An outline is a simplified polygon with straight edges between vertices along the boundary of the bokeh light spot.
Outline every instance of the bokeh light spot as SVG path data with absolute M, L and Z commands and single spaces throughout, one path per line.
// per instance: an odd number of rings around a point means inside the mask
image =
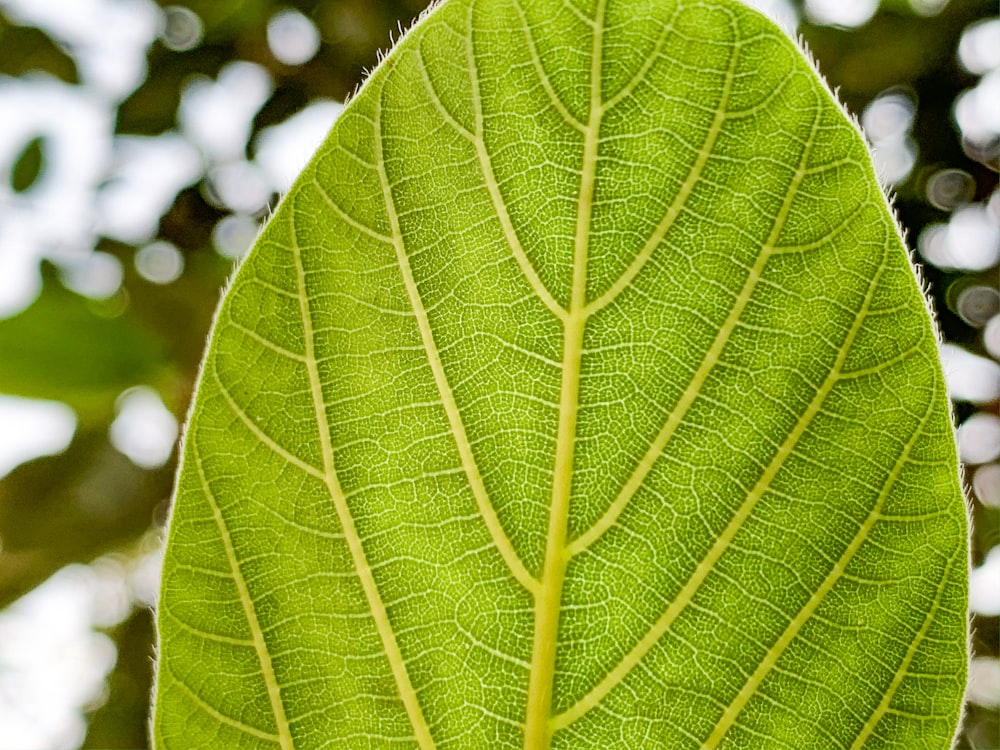
M 159 396 L 153 389 L 142 386 L 127 390 L 120 396 L 116 405 L 117 415 L 109 430 L 109 437 L 113 446 L 141 468 L 152 469 L 164 465 L 171 455 L 178 436 L 178 422 L 172 413 L 167 410 Z
M 916 145 L 910 138 L 897 139 L 890 139 L 873 145 L 873 156 L 876 167 L 876 171 L 882 181 L 891 185 L 899 184 L 907 178 L 916 163 L 917 156 Z
M 983 340 L 984 346 L 988 353 L 994 357 L 1000 360 L 1000 315 L 997 315 L 987 322 L 983 332 Z
M 944 270 L 981 271 L 996 265 L 1000 257 L 1000 227 L 989 208 L 977 203 L 957 210 L 947 224 L 932 224 L 927 226 L 918 238 L 918 251 L 930 263 Z
M 935 173 L 927 182 L 926 193 L 928 201 L 937 208 L 950 211 L 961 205 L 967 204 L 974 197 L 976 186 L 974 178 L 964 170 L 958 169 L 943 169 Z
M 159 7 L 149 0 L 0 0 L 5 15 L 12 20 L 41 27 L 74 58 L 83 83 L 94 93 L 109 101 L 120 101 L 141 84 L 146 75 L 146 52 L 156 36 L 161 17 Z
M 955 344 L 945 343 L 940 348 L 940 356 L 947 384 L 949 395 L 953 400 L 984 404 L 992 402 L 1000 398 L 1000 364 L 992 360 L 977 355 Z
M 997 264 L 1000 259 L 1000 228 L 985 206 L 976 204 L 966 207 L 954 213 L 948 224 L 948 233 L 947 240 L 951 256 L 956 262 L 956 268 L 968 270 L 982 270 Z
M 896 88 L 884 92 L 871 101 L 862 113 L 861 120 L 865 133 L 871 143 L 877 174 L 887 184 L 899 184 L 908 177 L 917 160 L 917 146 L 910 133 L 917 111 L 912 96 Z
M 126 578 L 127 574 L 126 559 L 122 554 L 110 554 L 102 556 L 86 567 L 80 567 L 81 573 L 89 578 L 88 582 L 93 592 L 92 621 L 97 627 L 113 627 L 124 621 L 131 612 L 132 604 Z
M 1000 135 L 1000 69 L 983 76 L 978 85 L 961 93 L 955 101 L 954 110 L 954 117 L 964 137 L 974 144 L 984 147 L 995 143 Z
M 177 247 L 167 241 L 158 241 L 145 246 L 137 251 L 135 255 L 135 265 L 138 272 L 142 277 L 156 284 L 169 284 L 181 276 L 184 266 L 184 259 Z
M 949 0 L 910 0 L 910 7 L 916 14 L 927 17 L 939 14 L 948 4 Z
M 860 27 L 865 24 L 873 17 L 879 6 L 879 0 L 806 0 L 806 14 L 810 21 L 816 24 L 852 28 Z
M 245 160 L 239 160 L 221 164 L 210 170 L 206 188 L 206 198 L 211 202 L 234 211 L 246 213 L 257 213 L 265 208 L 272 194 L 270 187 L 260 169 L 254 164 Z
M 106 677 L 116 663 L 117 651 L 113 641 L 106 634 L 94 632 L 97 576 L 87 566 L 71 565 L 60 570 L 0 614 L 0 750 L 70 750 L 81 746 L 88 728 L 82 710 L 106 698 Z
M 981 75 L 1000 67 L 1000 19 L 989 19 L 972 24 L 965 29 L 961 37 L 958 50 L 958 58 L 963 67 L 972 74 Z
M 273 87 L 271 76 L 261 65 L 243 61 L 226 63 L 220 71 L 216 81 L 202 75 L 189 80 L 182 91 L 178 114 L 178 121 L 184 134 L 199 147 L 208 159 L 219 162 L 244 158 L 245 147 L 252 131 L 253 119 L 271 94 Z
M 983 465 L 977 468 L 973 474 L 972 485 L 975 496 L 983 505 L 993 508 L 1000 508 L 1000 464 L 993 463 Z
M 108 253 L 95 251 L 78 258 L 67 258 L 60 263 L 60 278 L 68 288 L 84 296 L 94 299 L 107 299 L 114 295 L 121 286 L 124 274 L 121 262 L 118 258 Z
M 285 193 L 324 139 L 343 109 L 343 104 L 329 100 L 317 100 L 279 124 L 263 129 L 255 140 L 255 162 L 263 169 L 275 191 Z
M 167 48 L 176 51 L 185 51 L 195 48 L 202 41 L 204 30 L 203 23 L 198 15 L 189 8 L 181 6 L 168 6 L 163 9 L 163 22 L 160 32 L 160 39 Z
M 168 212 L 180 191 L 200 178 L 204 171 L 200 152 L 188 139 L 171 130 L 154 137 L 132 136 L 117 136 L 114 140 L 114 157 L 112 171 L 97 193 L 98 230 L 102 235 L 131 244 L 142 244 L 156 235 L 162 216 Z
M 320 43 L 319 31 L 313 22 L 301 13 L 292 9 L 286 9 L 274 14 L 267 23 L 267 39 L 269 48 L 276 59 L 287 65 L 301 65 L 314 57 L 319 49 Z
M 1000 586 L 995 585 L 1000 578 L 1000 547 L 993 547 L 986 555 L 983 564 L 970 572 L 969 581 L 970 585 L 969 598 L 969 606 L 972 611 L 982 615 L 991 616 L 1000 615 Z
M 969 679 L 966 697 L 972 703 L 988 708 L 997 708 L 1000 704 L 1000 661 L 994 658 L 980 658 L 972 658 L 969 668 Z
M 901 137 L 907 133 L 912 125 L 915 114 L 915 106 L 913 100 L 907 95 L 896 89 L 880 95 L 870 102 L 863 112 L 861 120 L 866 134 L 873 143 L 878 143 L 889 139 Z
M 959 293 L 955 302 L 955 311 L 965 322 L 974 327 L 983 327 L 1000 309 L 1000 292 L 995 288 L 982 285 L 968 286 Z
M 3 428 L 0 432 L 0 479 L 21 463 L 42 456 L 61 453 L 70 445 L 77 426 L 77 414 L 67 405 L 60 402 L 29 399 L 0 394 L 0 424 Z
M 980 464 L 994 461 L 1000 457 L 1000 416 L 983 412 L 978 412 L 967 419 L 959 426 L 957 437 L 960 457 L 966 464 Z
M 223 218 L 215 225 L 212 234 L 213 244 L 217 252 L 222 256 L 233 259 L 242 258 L 249 250 L 259 231 L 259 224 L 253 217 L 240 214 L 234 214 Z

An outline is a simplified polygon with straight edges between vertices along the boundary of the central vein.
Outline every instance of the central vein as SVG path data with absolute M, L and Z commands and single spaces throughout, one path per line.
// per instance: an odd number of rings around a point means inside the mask
M 561 602 L 566 569 L 569 558 L 566 547 L 576 439 L 582 347 L 586 318 L 586 290 L 589 240 L 602 108 L 601 91 L 601 57 L 604 2 L 599 2 L 595 20 L 591 74 L 590 114 L 584 136 L 583 160 L 577 210 L 570 305 L 564 327 L 561 389 L 555 462 L 546 549 L 540 590 L 535 599 L 535 623 L 525 731 L 524 750 L 549 750 L 552 736 L 552 704 Z

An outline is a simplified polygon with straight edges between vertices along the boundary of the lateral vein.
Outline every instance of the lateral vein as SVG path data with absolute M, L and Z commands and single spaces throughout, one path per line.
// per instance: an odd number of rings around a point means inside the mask
M 593 689 L 553 720 L 556 730 L 567 727 L 600 703 L 648 653 L 691 601 L 714 566 L 751 514 L 757 503 L 814 418 L 835 382 L 850 342 L 846 341 L 833 369 L 778 450 L 770 463 L 684 586 L 646 634 L 629 652 Z M 748 303 L 786 220 L 812 150 L 821 110 L 817 110 L 811 133 L 770 235 L 750 272 L 737 301 L 682 398 L 626 487 L 631 489 L 629 498 L 642 482 L 668 439 L 696 397 Z M 567 548 L 574 553 L 579 552 L 611 525 L 617 516 L 606 521 L 607 513 L 598 534 L 591 534 L 597 525 Z M 857 334 L 853 328 L 849 336 Z
M 771 231 L 734 304 L 699 366 L 660 430 L 615 499 L 601 517 L 585 532 L 571 542 L 568 548 L 570 556 L 582 553 L 613 526 L 643 483 L 668 442 L 681 424 L 698 396 L 736 327 L 761 277 L 764 267 L 773 253 L 775 245 L 790 211 L 792 202 L 804 177 L 805 166 L 811 153 L 816 124 L 814 121 L 813 132 L 801 158 L 799 165 Z
M 446 107 L 427 69 L 421 49 L 417 48 L 413 54 L 420 72 L 425 88 L 430 96 L 431 102 L 442 118 L 449 125 L 463 138 L 471 143 L 476 142 L 476 134 L 471 131 L 456 118 Z
M 312 183 L 324 201 L 344 222 L 373 239 L 381 243 L 387 244 L 391 243 L 391 238 L 375 229 L 366 225 L 346 212 L 330 195 L 318 178 L 313 177 Z
M 161 607 L 161 611 L 183 630 L 196 637 L 201 639 L 238 647 L 254 647 L 254 641 L 252 638 L 244 639 L 221 635 L 204 631 L 190 625 L 173 612 L 167 607 Z M 226 580 L 231 580 L 232 574 L 225 576 Z M 274 735 L 275 742 L 278 735 Z
M 392 241 L 403 279 L 419 330 L 421 338 L 462 463 L 479 511 L 495 546 L 513 575 L 526 590 L 534 594 L 539 588 L 538 582 L 521 560 L 506 534 L 487 491 L 480 472 L 456 401 L 443 366 L 426 310 L 412 271 L 402 235 L 382 152 L 381 119 L 381 100 L 378 99 L 375 120 L 375 136 L 380 148 L 378 167 L 384 201 L 392 232 Z
M 305 281 L 305 270 L 295 231 L 292 226 L 290 243 L 295 263 L 299 301 L 304 335 L 306 364 L 323 459 L 323 478 L 335 508 L 354 565 L 405 709 L 414 731 L 415 738 L 421 750 L 436 750 L 435 744 L 413 687 L 390 620 L 365 552 L 351 512 L 337 475 L 326 403 L 323 395 L 315 347 L 315 334 Z
M 262 335 L 252 328 L 246 326 L 230 317 L 226 324 L 232 326 L 246 336 L 254 340 L 265 348 L 285 358 L 294 360 L 298 362 L 304 362 L 304 358 L 302 354 L 290 350 L 274 342 Z
M 669 22 L 664 27 L 659 35 L 652 51 L 645 59 L 637 72 L 615 95 L 604 101 L 601 109 L 605 112 L 611 110 L 621 101 L 630 95 L 645 78 L 651 68 L 656 64 L 662 51 L 663 45 L 682 6 L 678 3 Z
M 473 143 L 488 192 L 511 252 L 532 289 L 547 308 L 561 321 L 566 322 L 568 313 L 555 298 L 542 281 L 521 244 L 509 214 L 492 166 L 492 159 L 485 144 L 484 131 L 484 118 L 479 87 L 478 69 L 473 48 L 473 32 L 472 13 L 474 5 L 470 3 L 469 14 L 469 27 L 466 39 L 466 51 L 469 68 L 475 119 L 475 130 Z
M 739 46 L 734 45 L 723 85 L 721 97 L 711 124 L 693 165 L 684 182 L 656 228 L 628 267 L 612 285 L 593 301 L 587 305 L 586 314 L 593 315 L 611 303 L 628 287 L 650 259 L 682 211 L 704 171 L 727 117 L 726 111 L 731 93 L 739 56 Z
M 847 547 L 819 586 L 771 647 L 756 669 L 724 712 L 712 732 L 702 745 L 702 750 L 712 750 L 721 742 L 765 677 L 777 663 L 781 656 L 815 612 L 836 583 L 841 579 L 850 563 L 878 521 L 882 519 L 882 510 L 927 422 L 933 401 L 933 393 L 920 424 L 910 437 L 896 460 L 887 480 L 880 492 L 874 505 Z M 857 317 L 849 338 L 852 342 L 867 316 L 875 290 L 886 269 L 883 265 L 874 276 L 862 308 Z M 839 380 L 847 350 L 843 350 L 843 355 L 833 373 L 829 377 L 830 387 Z
M 263 732 L 237 722 L 213 709 L 209 711 L 218 719 L 256 736 L 278 742 L 281 750 L 295 750 L 280 690 L 268 649 L 245 579 L 240 568 L 233 542 L 217 501 L 206 478 L 197 441 L 194 441 L 194 461 L 204 496 L 210 507 L 223 544 L 226 556 L 250 632 L 266 688 L 277 731 L 276 735 Z M 207 710 L 211 708 L 207 704 L 202 707 Z
M 530 56 L 538 78 L 552 105 L 569 125 L 581 133 L 586 133 L 587 126 L 571 113 L 562 99 L 555 90 L 550 78 L 545 70 L 527 18 L 519 0 L 512 0 L 521 22 Z
M 920 629 L 911 642 L 903 659 L 879 704 L 855 739 L 851 746 L 850 750 L 860 750 L 874 732 L 883 717 L 889 710 L 891 702 L 903 681 L 920 645 L 925 638 L 941 606 L 941 600 L 956 559 L 961 556 L 957 554 L 949 559 L 939 585 L 933 602 Z
M 278 456 L 311 476 L 322 480 L 324 476 L 322 471 L 287 450 L 260 428 L 239 405 L 230 393 L 228 389 L 221 379 L 213 364 L 211 368 L 212 377 L 219 387 L 219 391 L 233 412 L 258 440 Z

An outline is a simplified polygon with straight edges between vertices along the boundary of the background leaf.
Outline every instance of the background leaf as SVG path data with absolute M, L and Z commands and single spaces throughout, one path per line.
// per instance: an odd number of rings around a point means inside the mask
M 333 739 L 358 747 L 643 747 L 647 746 L 946 747 L 957 723 L 965 663 L 965 518 L 941 373 L 923 300 L 860 138 L 787 37 L 737 3 L 598 3 L 595 10 L 557 2 L 448 0 L 399 45 L 348 108 L 238 274 L 218 317 L 188 432 L 164 572 L 155 732 L 161 747 L 317 747 Z
M 114 401 L 124 389 L 143 383 L 160 383 L 168 376 L 168 361 L 162 340 L 133 316 L 122 317 L 114 299 L 106 304 L 96 303 L 63 288 L 50 274 L 44 290 L 32 305 L 17 315 L 0 321 L 0 347 L 6 355 L 0 360 L 0 391 L 31 398 L 57 398 L 69 404 L 87 421 L 104 418 L 112 412 Z
M 68 82 L 75 83 L 78 79 L 76 68 L 72 59 L 45 34 L 36 28 L 10 23 L 6 18 L 0 17 L 0 42 L 3 46 L 4 55 L 0 65 L 0 72 L 7 75 L 14 76 L 30 72 L 43 71 Z
M 15 192 L 23 192 L 29 189 L 38 178 L 43 166 L 44 152 L 44 140 L 40 138 L 33 138 L 25 147 L 17 159 L 11 171 L 11 186 Z

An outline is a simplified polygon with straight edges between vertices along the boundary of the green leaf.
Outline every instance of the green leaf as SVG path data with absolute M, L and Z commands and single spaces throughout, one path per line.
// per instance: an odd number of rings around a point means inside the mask
M 445 0 L 392 51 L 343 114 L 235 277 L 217 318 L 189 423 L 164 567 L 154 734 L 158 748 L 750 748 L 947 748 L 957 725 L 966 661 L 966 520 L 943 381 L 925 303 L 861 137 L 794 44 L 764 18 L 733 1 Z

